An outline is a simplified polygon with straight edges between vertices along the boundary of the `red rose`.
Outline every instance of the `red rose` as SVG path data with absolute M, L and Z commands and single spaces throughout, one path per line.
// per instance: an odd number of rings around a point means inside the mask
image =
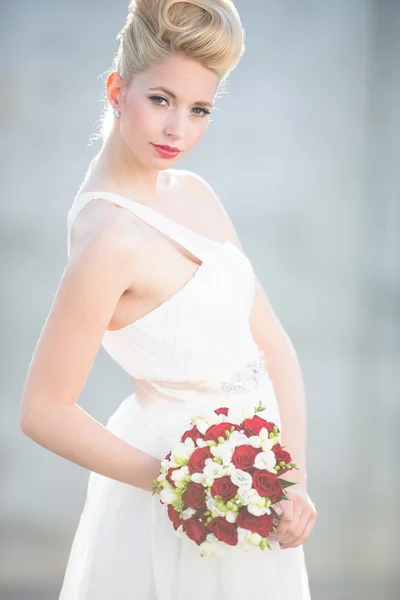
M 236 522 L 237 526 L 251 531 L 257 533 L 263 537 L 267 537 L 271 531 L 273 526 L 274 518 L 272 512 L 270 515 L 266 514 L 261 516 L 256 516 L 250 513 L 246 507 L 244 507 L 239 511 Z
M 226 407 L 221 407 L 217 409 L 214 412 L 219 415 L 222 414 L 226 416 L 228 415 L 228 410 L 230 410 Z
M 167 507 L 168 516 L 172 523 L 175 530 L 177 530 L 179 526 L 183 521 L 180 517 L 180 516 L 179 512 L 175 510 L 173 506 L 169 503 Z
M 195 424 L 191 429 L 187 431 L 182 435 L 181 442 L 184 442 L 187 438 L 191 438 L 194 442 L 199 438 L 203 437 L 199 430 L 197 428 Z
M 260 450 L 257 449 L 247 444 L 243 444 L 235 448 L 232 457 L 232 461 L 235 467 L 241 470 L 249 472 L 253 470 L 255 457 L 256 457 Z
M 255 469 L 252 475 L 253 486 L 261 497 L 268 497 L 271 501 L 271 503 L 275 503 L 281 498 L 283 490 L 278 478 L 278 476 L 266 470 Z
M 269 422 L 262 418 L 256 415 L 251 419 L 245 419 L 242 425 L 244 432 L 247 436 L 259 435 L 262 428 L 266 428 L 268 430 L 268 434 L 272 432 L 275 426 L 275 423 Z
M 223 422 L 209 427 L 205 433 L 204 440 L 212 440 L 218 443 L 218 437 L 222 436 L 225 440 L 226 438 L 225 430 L 230 430 L 233 426 L 236 430 L 238 427 L 231 423 Z
M 230 545 L 233 546 L 237 545 L 238 541 L 238 537 L 237 528 L 236 524 L 230 523 L 223 517 L 215 517 L 208 525 L 209 530 L 214 534 L 217 539 Z
M 209 458 L 213 458 L 211 451 L 209 446 L 204 447 L 196 448 L 191 455 L 188 464 L 188 469 L 190 473 L 199 473 L 203 472 L 205 465 L 205 461 Z
M 234 484 L 229 476 L 223 476 L 216 479 L 211 487 L 210 492 L 213 497 L 220 496 L 223 501 L 226 501 L 231 499 L 237 494 L 238 486 Z
M 206 538 L 208 532 L 203 522 L 193 517 L 182 521 L 182 527 L 185 532 L 190 539 L 194 541 L 199 546 Z
M 206 508 L 206 496 L 205 491 L 203 485 L 196 483 L 190 482 L 182 496 L 185 505 L 185 509 L 189 507 L 191 508 L 198 509 Z
M 172 468 L 169 468 L 166 475 L 166 479 L 172 486 L 176 487 L 176 483 L 175 482 L 171 477 L 172 472 L 181 467 L 174 467 L 176 468 L 170 467 Z
M 292 458 L 289 452 L 285 451 L 279 443 L 278 443 L 274 445 L 272 450 L 274 451 L 277 464 L 282 461 L 286 464 L 290 464 L 292 460 Z M 287 472 L 290 469 L 287 467 L 282 467 L 282 465 L 278 473 L 280 475 L 279 476 Z

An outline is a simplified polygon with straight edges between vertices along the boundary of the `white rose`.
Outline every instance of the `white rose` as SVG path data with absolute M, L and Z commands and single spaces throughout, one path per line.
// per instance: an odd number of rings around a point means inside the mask
M 258 469 L 273 470 L 276 464 L 276 459 L 275 455 L 273 451 L 265 451 L 258 453 L 254 461 L 254 467 Z

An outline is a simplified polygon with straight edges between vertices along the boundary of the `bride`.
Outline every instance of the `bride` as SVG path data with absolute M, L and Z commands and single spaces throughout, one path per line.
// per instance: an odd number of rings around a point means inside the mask
M 187 154 L 206 132 L 217 93 L 243 53 L 244 36 L 238 12 L 230 0 L 138 0 L 130 2 L 127 20 L 118 36 L 119 48 L 105 84 L 109 109 L 103 121 L 103 146 L 92 162 L 68 214 L 68 261 L 34 353 L 24 387 L 21 409 L 21 428 L 34 442 L 90 471 L 86 500 L 72 544 L 59 600 L 181 600 L 188 595 L 194 600 L 241 600 L 245 596 L 278 600 L 308 600 L 310 596 L 303 544 L 311 536 L 317 513 L 308 495 L 305 451 L 306 439 L 306 411 L 301 372 L 293 346 L 274 313 L 235 232 L 234 226 L 210 185 L 194 173 L 173 168 L 176 162 Z M 273 532 L 280 545 L 275 551 L 233 552 L 219 558 L 201 558 L 193 541 L 176 537 L 159 496 L 151 493 L 153 482 L 159 474 L 161 461 L 187 427 L 188 419 L 200 406 L 256 405 L 262 400 L 270 419 L 280 426 L 282 440 L 300 469 L 286 473 L 294 484 L 287 493 L 290 501 L 281 502 L 282 519 Z M 100 345 L 133 378 L 134 390 L 103 426 L 76 404 Z

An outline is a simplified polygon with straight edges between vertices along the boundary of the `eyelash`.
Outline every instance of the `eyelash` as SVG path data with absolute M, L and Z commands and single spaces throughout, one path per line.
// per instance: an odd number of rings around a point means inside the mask
M 154 95 L 149 98 L 153 101 L 153 103 L 159 106 L 163 106 L 160 103 L 155 101 L 156 99 L 163 100 L 167 102 L 167 99 L 161 96 L 157 95 Z M 194 107 L 194 109 L 198 109 L 202 111 L 204 117 L 205 116 L 210 115 L 210 111 L 205 108 L 201 107 Z M 198 113 L 193 113 L 197 116 L 202 116 Z

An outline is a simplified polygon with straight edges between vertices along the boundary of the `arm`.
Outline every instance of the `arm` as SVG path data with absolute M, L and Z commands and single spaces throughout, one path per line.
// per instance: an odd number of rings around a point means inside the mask
M 59 284 L 52 306 L 34 352 L 23 391 L 20 419 L 20 425 L 23 432 L 33 440 L 53 452 L 81 466 L 113 479 L 150 491 L 154 480 L 159 474 L 160 460 L 134 447 L 120 439 L 76 404 L 77 398 L 91 369 L 104 333 L 112 317 L 116 304 L 132 278 L 132 228 L 129 237 L 119 211 L 107 201 L 92 201 L 82 212 L 93 210 L 93 203 L 105 202 L 106 219 L 101 223 L 97 220 L 95 231 L 86 229 L 84 238 L 74 246 L 70 259 Z
M 299 470 L 294 469 L 284 474 L 284 478 L 298 484 L 289 489 L 300 492 L 307 489 L 306 452 L 306 411 L 305 394 L 301 370 L 294 347 L 275 314 L 259 281 L 256 279 L 255 297 L 250 317 L 250 325 L 253 338 L 260 349 L 265 367 L 271 378 L 278 402 L 281 418 L 281 432 L 282 445 L 286 446 Z M 243 251 L 241 244 L 234 226 L 222 204 L 209 185 L 204 183 L 204 195 L 213 206 L 214 214 L 219 222 L 223 239 L 228 240 L 235 244 Z

